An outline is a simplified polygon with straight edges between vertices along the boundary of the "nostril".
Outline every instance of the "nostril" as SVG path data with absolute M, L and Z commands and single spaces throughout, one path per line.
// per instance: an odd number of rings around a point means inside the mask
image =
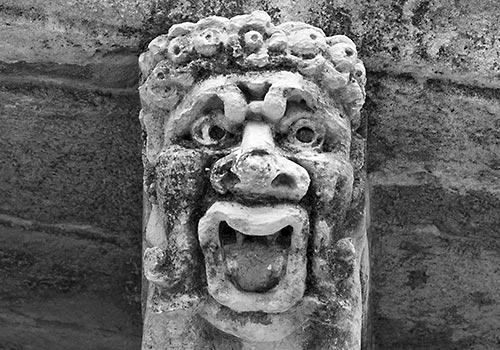
M 274 178 L 271 184 L 272 187 L 283 187 L 292 188 L 296 187 L 296 183 L 294 179 L 290 176 L 286 174 L 280 174 Z
M 232 189 L 234 186 L 240 182 L 240 180 L 237 175 L 230 171 L 228 171 L 223 177 L 221 181 L 222 181 L 223 186 L 228 190 Z

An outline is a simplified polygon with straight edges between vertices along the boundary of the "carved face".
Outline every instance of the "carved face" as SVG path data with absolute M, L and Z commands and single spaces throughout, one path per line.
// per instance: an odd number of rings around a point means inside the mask
M 354 254 L 352 243 L 341 241 L 346 237 L 355 237 L 346 225 L 345 214 L 351 207 L 355 170 L 351 161 L 351 131 L 349 121 L 341 115 L 332 98 L 314 83 L 297 73 L 283 72 L 267 72 L 215 77 L 202 82 L 189 92 L 167 121 L 164 131 L 165 146 L 158 156 L 152 185 L 158 205 L 158 218 L 150 218 L 146 234 L 165 252 L 163 258 L 173 268 L 169 278 L 160 281 L 170 294 L 201 295 L 206 289 L 209 295 L 198 309 L 201 316 L 218 329 L 245 340 L 278 341 L 303 326 L 323 302 L 322 297 L 330 298 L 337 292 L 339 276 L 335 276 L 334 254 L 344 254 L 339 261 L 349 260 Z M 154 237 L 161 225 L 166 238 Z M 153 281 L 155 276 L 152 268 L 147 277 Z
M 144 132 L 145 198 L 144 272 L 148 282 L 146 290 L 143 349 L 206 350 L 210 349 L 269 350 L 360 350 L 368 281 L 365 208 L 364 139 L 356 132 L 361 122 L 360 110 L 364 102 L 365 70 L 352 40 L 342 35 L 326 36 L 321 29 L 299 22 L 286 22 L 276 26 L 264 11 L 228 18 L 214 17 L 173 25 L 167 33 L 154 39 L 138 60 L 144 80 L 140 90 L 142 108 L 140 116 Z

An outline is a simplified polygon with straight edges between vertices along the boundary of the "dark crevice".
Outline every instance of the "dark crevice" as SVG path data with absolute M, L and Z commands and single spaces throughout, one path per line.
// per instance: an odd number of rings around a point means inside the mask
M 248 103 L 252 101 L 263 101 L 271 86 L 271 84 L 266 82 L 263 85 L 263 86 L 256 89 L 252 89 L 248 87 L 248 85 L 243 82 L 238 82 L 236 85 L 243 93 Z
M 289 248 L 291 245 L 291 240 L 293 232 L 293 227 L 289 225 L 281 229 L 278 237 L 276 243 L 280 245 L 285 248 Z
M 235 244 L 237 242 L 236 239 L 236 231 L 228 225 L 226 221 L 221 221 L 219 225 L 219 238 L 221 246 L 223 247 L 227 245 Z

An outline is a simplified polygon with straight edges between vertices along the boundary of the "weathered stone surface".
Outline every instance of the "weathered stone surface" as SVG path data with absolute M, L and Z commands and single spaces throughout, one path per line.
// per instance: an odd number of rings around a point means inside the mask
M 326 37 L 322 30 L 300 22 L 287 22 L 274 26 L 267 12 L 257 11 L 231 18 L 212 17 L 171 27 L 168 33 L 153 40 L 139 59 L 142 74 L 140 92 L 142 107 L 140 118 L 146 138 L 144 150 L 145 192 L 144 273 L 147 279 L 146 289 L 143 349 L 227 349 L 232 348 L 361 350 L 362 329 L 367 323 L 368 271 L 366 227 L 364 149 L 360 113 L 364 100 L 365 71 L 352 41 L 343 35 Z
M 140 267 L 137 263 L 137 252 L 132 248 L 124 248 L 112 243 L 50 234 L 31 230 L 0 226 L 0 320 L 0 345 L 6 349 L 137 349 L 140 345 L 140 309 L 138 301 L 139 295 Z
M 0 40 L 2 48 L 0 52 L 0 73 L 11 75 L 41 75 L 46 77 L 70 79 L 70 84 L 76 80 L 100 86 L 115 87 L 132 87 L 137 81 L 136 51 L 141 41 L 141 30 L 151 10 L 151 3 L 140 1 L 69 1 L 51 0 L 47 1 L 29 0 L 19 1 L 3 0 L 0 4 Z
M 4 349 L 44 349 L 63 350 L 69 348 L 79 350 L 99 349 L 106 350 L 122 349 L 133 350 L 140 346 L 140 333 L 137 333 L 137 328 L 127 324 L 130 316 L 110 303 L 94 296 L 90 297 L 84 294 L 68 295 L 47 298 L 16 301 L 0 302 L 0 323 L 2 327 L 0 334 L 0 341 Z
M 446 74 L 450 71 L 458 73 L 469 72 L 479 73 L 485 80 L 494 79 L 498 82 L 500 42 L 496 36 L 499 29 L 497 18 L 500 8 L 496 0 L 484 0 L 479 3 L 423 0 L 409 1 L 384 0 L 355 2 L 336 0 L 309 1 L 301 0 L 291 2 L 282 0 L 248 1 L 235 0 L 227 1 L 214 0 L 209 2 L 197 0 L 188 2 L 177 0 L 143 1 L 132 0 L 78 1 L 3 0 L 0 6 L 0 15 L 3 20 L 0 35 L 3 49 L 0 55 L 0 62 L 54 62 L 75 65 L 68 71 L 79 70 L 78 66 L 87 66 L 87 72 L 96 77 L 94 82 L 107 81 L 117 70 L 128 79 L 121 79 L 119 83 L 123 84 L 134 76 L 131 64 L 135 61 L 134 56 L 153 38 L 168 31 L 173 24 L 189 21 L 194 23 L 201 18 L 213 15 L 228 17 L 258 9 L 266 10 L 276 22 L 295 20 L 305 21 L 323 29 L 327 35 L 346 34 L 361 46 L 361 55 L 371 58 L 369 66 L 382 67 L 386 64 L 401 63 L 414 66 L 431 67 Z
M 140 151 L 139 127 L 135 122 L 137 106 L 132 95 L 120 92 L 89 91 L 87 86 L 25 80 L 7 76 L 0 84 L 0 228 L 0 344 L 7 349 L 137 349 L 140 345 L 140 249 L 135 249 L 140 241 L 141 168 L 139 155 L 131 150 Z
M 9 62 L 21 61 L 34 62 L 52 62 L 82 65 L 99 62 L 105 59 L 107 54 L 132 49 L 138 42 L 138 33 L 151 9 L 151 3 L 136 0 L 116 1 L 95 1 L 27 0 L 23 1 L 3 0 L 0 6 L 0 15 L 3 23 L 0 33 L 3 49 L 0 55 L 0 61 Z
M 363 57 L 380 57 L 384 60 L 406 62 L 412 64 L 422 64 L 457 71 L 472 71 L 490 77 L 499 75 L 498 55 L 500 51 L 500 42 L 494 33 L 500 28 L 497 19 L 500 8 L 497 1 L 483 1 L 476 3 L 465 1 L 456 2 L 419 0 L 415 1 L 394 1 L 380 0 L 358 2 L 330 1 L 310 3 L 307 11 L 315 15 L 319 26 L 335 29 L 340 25 L 344 32 L 360 44 Z
M 500 199 L 498 157 L 500 150 L 500 137 L 498 130 L 499 103 L 494 90 L 430 79 L 379 75 L 368 92 L 367 110 L 370 118 L 369 165 L 372 196 L 373 318 L 374 343 L 376 349 L 493 349 L 498 348 L 500 285 L 497 266 L 500 256 L 498 237 Z
M 500 124 L 500 103 L 497 97 L 500 90 L 472 86 L 459 83 L 443 82 L 432 78 L 406 77 L 402 79 L 398 77 L 380 76 L 369 91 L 369 103 L 367 107 L 370 114 L 370 149 L 373 155 L 369 160 L 369 171 L 378 176 L 420 172 L 421 181 L 430 181 L 434 179 L 446 188 L 454 187 L 461 190 L 485 190 L 496 194 L 500 189 L 498 180 L 500 159 L 499 154 L 500 135 L 498 131 Z M 384 102 L 391 99 L 390 104 Z
M 375 273 L 373 281 L 374 305 L 374 316 L 373 323 L 376 348 L 399 349 L 493 349 L 497 347 L 500 328 L 498 304 L 500 283 L 498 267 L 500 259 L 497 228 L 500 221 L 498 213 L 499 200 L 486 193 L 477 192 L 461 195 L 430 185 L 374 186 L 374 214 L 379 217 L 373 229 L 374 241 L 372 247 Z M 396 215 L 385 216 L 387 212 Z
M 140 156 L 130 150 L 140 150 L 140 140 L 133 139 L 130 135 L 140 135 L 139 127 L 132 117 L 137 111 L 137 103 L 127 95 L 115 95 L 50 85 L 22 84 L 5 79 L 0 86 L 0 148 L 2 152 L 0 162 L 2 170 L 0 174 L 0 209 L 2 213 L 43 222 L 88 225 L 105 230 L 119 240 L 139 240 L 136 233 L 140 231 L 140 214 L 131 203 L 140 206 L 141 197 L 140 184 L 141 173 Z

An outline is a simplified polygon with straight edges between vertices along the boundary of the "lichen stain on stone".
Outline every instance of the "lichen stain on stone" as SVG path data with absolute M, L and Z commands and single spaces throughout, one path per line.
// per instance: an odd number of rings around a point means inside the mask
M 404 253 L 401 259 L 402 264 L 403 263 L 413 258 L 418 257 L 425 256 L 425 255 L 430 253 L 430 247 L 408 241 L 402 241 L 398 248 L 399 249 L 405 252 Z
M 430 1 L 426 0 L 422 1 L 421 1 L 415 10 L 411 19 L 413 25 L 417 27 L 425 20 L 425 17 L 429 11 L 429 7 Z
M 416 270 L 412 271 L 408 271 L 408 280 L 406 284 L 412 289 L 415 289 L 421 287 L 426 284 L 429 277 L 426 271 L 424 270 Z
M 493 305 L 497 303 L 498 302 L 495 298 L 494 296 L 487 292 L 482 291 L 479 291 L 471 293 L 471 297 L 476 305 L 481 306 Z
M 310 17 L 312 24 L 323 29 L 327 35 L 342 34 L 356 39 L 356 35 L 352 32 L 352 16 L 348 8 L 344 7 L 335 6 L 332 0 L 328 0 L 321 3 L 321 7 L 314 6 L 310 8 L 308 16 Z
M 29 8 L 29 9 L 21 7 L 15 6 L 4 5 L 0 5 L 0 13 L 11 16 L 19 17 L 23 17 L 31 21 L 45 21 L 49 18 L 43 11 L 35 9 L 34 7 Z
M 433 185 L 423 185 L 419 186 L 387 186 L 380 192 L 376 187 L 373 193 L 377 199 L 374 203 L 393 203 L 385 206 L 374 205 L 374 214 L 385 220 L 391 220 L 396 223 L 406 225 L 433 222 L 439 230 L 455 234 L 462 232 L 467 236 L 483 237 L 484 241 L 478 241 L 489 245 L 491 236 L 500 221 L 500 216 L 496 210 L 499 205 L 499 199 L 487 192 L 478 190 L 471 190 L 462 195 Z M 414 196 L 418 192 L 418 198 Z
M 325 307 L 319 308 L 314 314 L 313 320 L 309 326 L 312 331 L 307 340 L 307 349 L 320 349 L 327 348 L 332 345 L 334 345 L 340 349 L 350 349 L 346 346 L 348 343 L 350 334 L 341 328 L 335 326 L 338 321 L 335 317 L 339 312 L 340 306 L 334 303 L 327 303 Z

